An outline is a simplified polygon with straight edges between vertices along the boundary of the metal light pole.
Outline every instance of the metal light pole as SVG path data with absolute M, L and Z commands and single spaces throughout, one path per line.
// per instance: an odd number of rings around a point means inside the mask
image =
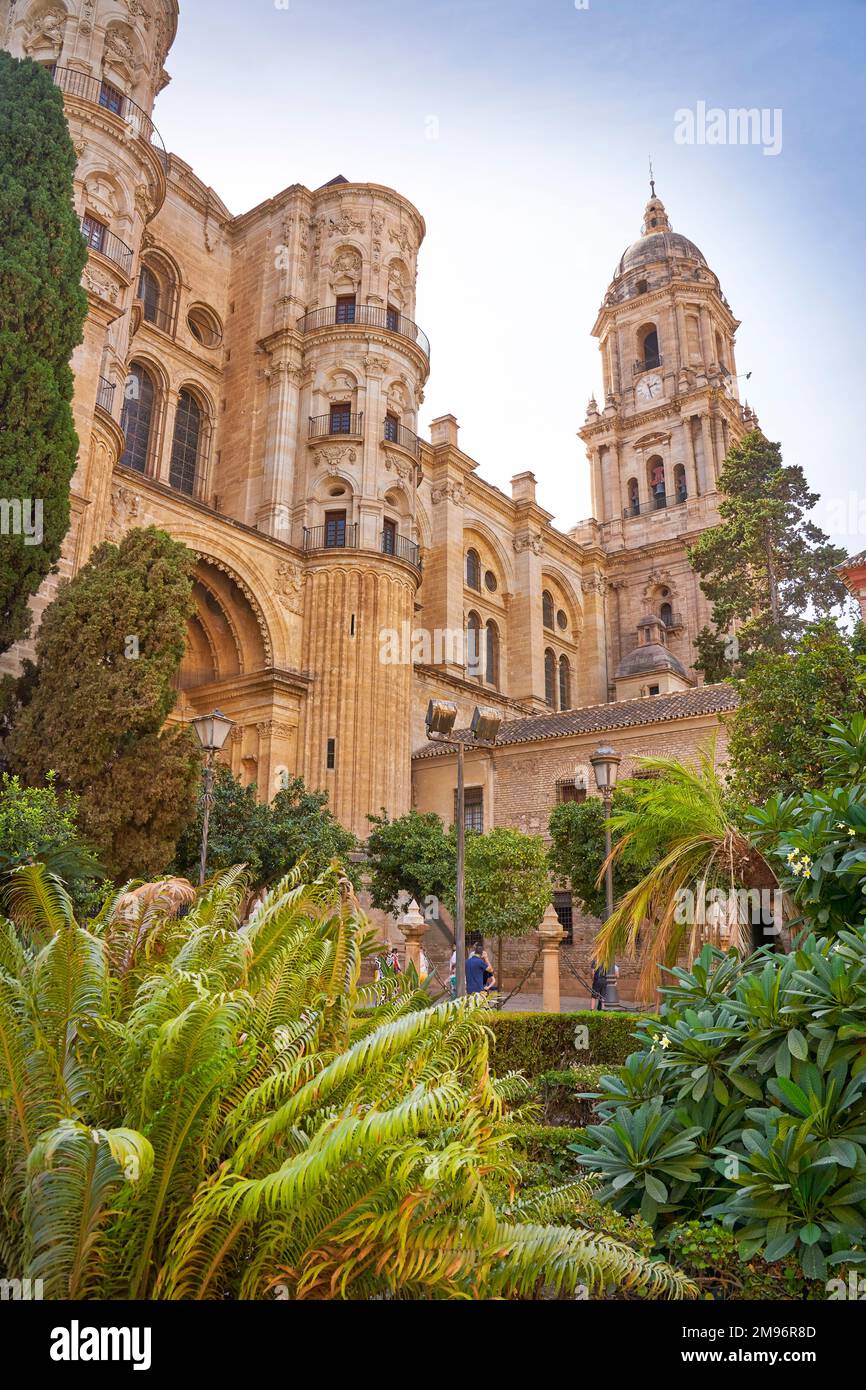
M 218 710 L 214 710 L 211 714 L 198 717 L 191 721 L 205 755 L 204 772 L 203 817 L 199 883 L 204 884 L 206 876 L 210 808 L 213 800 L 213 771 L 216 754 L 223 746 L 234 722 Z
M 613 872 L 610 856 L 612 848 L 611 832 L 607 823 L 611 813 L 612 797 L 616 784 L 621 757 L 607 744 L 601 744 L 590 758 L 598 790 L 602 797 L 605 816 L 605 844 L 606 866 L 605 881 L 606 903 L 606 920 L 612 916 L 614 908 L 613 887 Z M 616 1009 L 620 1007 L 616 976 L 616 962 L 612 961 L 612 971 L 605 971 L 605 989 L 603 1003 L 604 1007 Z
M 465 887 L 465 802 L 464 741 L 451 737 L 457 715 L 457 706 L 452 701 L 430 700 L 425 720 L 428 740 L 456 749 L 457 758 L 457 791 L 456 824 L 457 853 L 455 907 L 455 969 L 457 998 L 466 995 Z M 470 726 L 473 741 L 477 746 L 494 747 L 501 720 L 499 713 L 491 707 L 481 706 L 475 708 Z

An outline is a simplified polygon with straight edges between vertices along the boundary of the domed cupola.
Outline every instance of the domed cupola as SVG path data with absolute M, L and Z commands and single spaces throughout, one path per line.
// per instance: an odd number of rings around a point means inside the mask
M 632 698 L 650 693 L 669 693 L 690 688 L 693 684 L 681 662 L 668 648 L 664 623 L 655 614 L 647 613 L 637 625 L 637 644 L 621 660 L 615 672 L 617 699 Z
M 619 261 L 614 276 L 615 280 L 631 271 L 641 270 L 656 263 L 665 262 L 689 262 L 695 265 L 706 266 L 707 262 L 699 248 L 686 237 L 673 231 L 665 206 L 653 189 L 652 196 L 645 206 L 640 238 L 628 247 Z

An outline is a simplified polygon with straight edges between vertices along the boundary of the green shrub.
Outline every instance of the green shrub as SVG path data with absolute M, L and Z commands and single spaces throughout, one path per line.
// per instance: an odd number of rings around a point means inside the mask
M 589 1064 L 620 1065 L 635 1048 L 635 1029 L 645 1015 L 602 1011 L 580 1011 L 571 1013 L 513 1012 L 491 1014 L 488 1021 L 494 1031 L 493 1068 L 500 1075 L 511 1070 L 522 1070 L 531 1078 L 548 1071 Z M 574 1046 L 580 1039 L 577 1030 L 586 1027 L 587 1048 Z
M 601 1080 L 606 1070 L 605 1064 L 579 1066 L 561 1071 L 555 1070 L 545 1072 L 533 1079 L 532 1088 L 533 1094 L 541 1106 L 543 1119 L 547 1124 L 585 1126 L 595 1118 L 595 1107 L 592 1100 L 585 1098 L 586 1093 L 598 1092 Z
M 659 1019 L 642 1023 L 638 1048 L 617 1073 L 603 1078 L 596 1108 L 601 1122 L 588 1128 L 586 1142 L 576 1146 L 586 1167 L 607 1179 L 598 1196 L 625 1212 L 639 1208 L 645 1220 L 661 1229 L 696 1218 L 718 1218 L 738 1236 L 740 1258 L 747 1263 L 758 1254 L 771 1263 L 794 1256 L 806 1278 L 826 1281 L 830 1269 L 866 1261 L 866 927 L 842 932 L 835 940 L 810 938 L 791 956 L 760 952 L 745 961 L 705 945 L 691 971 L 674 969 Z
M 719 1225 L 704 1226 L 696 1220 L 666 1230 L 658 1245 L 664 1256 L 695 1281 L 705 1297 L 719 1300 L 740 1299 L 781 1301 L 824 1300 L 827 1296 L 825 1282 L 804 1279 L 797 1260 L 790 1256 L 771 1264 L 757 1255 L 745 1262 L 740 1258 L 737 1235 Z M 582 1208 L 582 1224 L 587 1226 L 586 1212 Z M 610 1234 L 618 1234 L 612 1226 Z
M 515 1157 L 524 1180 L 528 1185 L 557 1183 L 580 1175 L 583 1171 L 572 1146 L 586 1140 L 586 1129 L 562 1125 L 546 1125 L 530 1123 L 516 1123 L 511 1131 L 514 1137 Z

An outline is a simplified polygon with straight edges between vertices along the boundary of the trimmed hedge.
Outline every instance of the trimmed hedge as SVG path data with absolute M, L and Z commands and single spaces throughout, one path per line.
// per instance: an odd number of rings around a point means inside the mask
M 601 1077 L 610 1071 L 610 1064 L 599 1064 L 594 1066 L 584 1065 L 560 1071 L 545 1072 L 532 1079 L 533 1094 L 541 1104 L 543 1121 L 547 1124 L 584 1126 L 595 1122 L 595 1101 L 580 1098 L 586 1093 L 599 1091 Z
M 582 1011 L 570 1013 L 514 1012 L 491 1013 L 485 1020 L 494 1033 L 494 1043 L 491 1060 L 494 1073 L 500 1075 L 512 1070 L 521 1070 L 531 1078 L 545 1072 L 585 1065 L 621 1065 L 635 1048 L 633 1036 L 638 1021 L 647 1015 L 605 1011 Z M 578 1050 L 575 1045 L 578 1029 L 585 1027 L 588 1047 Z

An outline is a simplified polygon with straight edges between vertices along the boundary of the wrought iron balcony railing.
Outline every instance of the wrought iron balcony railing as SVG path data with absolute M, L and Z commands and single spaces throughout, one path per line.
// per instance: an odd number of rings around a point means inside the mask
M 132 275 L 133 250 L 101 223 L 97 223 L 91 218 L 85 215 L 81 223 L 82 234 L 89 249 L 100 253 L 115 264 L 128 276 Z
M 336 304 L 310 311 L 297 321 L 298 331 L 304 334 L 332 326 L 356 326 L 377 328 L 392 332 L 413 342 L 428 359 L 430 355 L 430 343 L 426 335 L 413 321 L 394 311 L 380 306 L 357 304 Z
M 627 519 L 633 517 L 650 514 L 654 512 L 668 509 L 685 504 L 688 499 L 686 494 L 677 493 L 658 497 L 646 503 L 632 505 L 623 509 L 623 517 Z
M 153 148 L 164 170 L 168 169 L 168 157 L 163 140 L 147 113 L 132 100 L 110 84 L 101 79 L 71 68 L 53 66 L 50 70 L 54 83 L 67 95 L 91 102 L 117 115 L 131 130 L 134 135 Z
M 311 528 L 304 528 L 304 550 L 308 552 L 317 550 L 330 549 L 358 549 L 358 523 L 331 523 Z
M 107 413 L 111 415 L 116 384 L 100 375 L 98 386 L 96 401 L 97 406 Z
M 409 538 L 398 534 L 386 528 L 381 534 L 381 545 L 382 553 L 395 556 L 406 561 L 419 569 L 421 566 L 419 546 Z
M 358 523 L 332 521 L 323 525 L 304 529 L 303 548 L 305 552 L 348 549 L 355 550 L 378 549 L 379 553 L 394 556 L 421 569 L 420 547 L 413 541 L 386 527 L 380 534 L 378 547 L 362 546 L 360 542 L 360 528 Z
M 383 440 L 394 443 L 411 453 L 417 458 L 420 456 L 420 439 L 413 431 L 399 424 L 386 420 L 384 425 Z
M 660 368 L 663 364 L 663 356 L 659 353 L 651 353 L 644 358 L 634 362 L 633 375 L 636 376 L 644 372 Z
M 347 411 L 309 418 L 309 439 L 338 436 L 345 436 L 360 438 L 363 434 L 363 412 L 357 413 L 351 413 Z

